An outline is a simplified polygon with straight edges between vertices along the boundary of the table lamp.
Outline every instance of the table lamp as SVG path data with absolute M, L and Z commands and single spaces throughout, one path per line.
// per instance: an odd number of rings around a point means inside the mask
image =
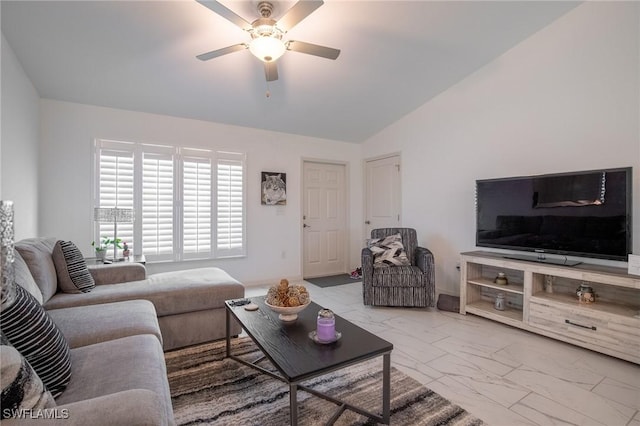
M 107 223 L 113 222 L 114 228 L 113 240 L 117 242 L 117 223 L 130 223 L 134 221 L 134 210 L 127 208 L 117 208 L 119 207 L 110 208 L 96 207 L 94 210 L 94 220 L 98 222 Z M 113 260 L 117 261 L 117 246 L 114 242 L 114 247 Z

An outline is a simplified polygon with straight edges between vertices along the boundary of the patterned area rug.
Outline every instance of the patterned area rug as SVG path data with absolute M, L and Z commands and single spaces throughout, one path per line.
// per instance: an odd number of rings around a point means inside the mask
M 208 424 L 213 425 L 284 425 L 289 423 L 289 396 L 286 384 L 230 359 L 225 359 L 225 341 L 220 341 L 165 353 L 175 419 L 178 425 Z M 391 374 L 391 425 L 483 425 L 482 421 L 392 367 Z M 308 386 L 330 395 L 347 401 L 368 411 L 381 412 L 382 357 L 303 382 Z M 298 391 L 298 419 L 301 426 L 325 424 L 337 409 L 336 405 L 303 391 Z M 247 336 L 232 340 L 232 353 L 252 361 L 261 357 L 261 353 Z M 347 410 L 337 420 L 336 425 L 371 425 L 375 423 L 367 418 Z M 259 364 L 266 369 L 274 370 L 268 361 L 264 360 Z

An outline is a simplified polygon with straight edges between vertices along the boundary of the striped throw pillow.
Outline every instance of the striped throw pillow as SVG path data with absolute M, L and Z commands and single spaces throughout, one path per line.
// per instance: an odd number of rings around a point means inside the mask
M 91 291 L 95 286 L 95 282 L 87 267 L 85 259 L 80 251 L 72 241 L 57 241 L 54 247 L 52 254 L 58 280 L 58 286 L 60 290 L 66 293 L 85 293 Z
M 1 401 L 0 419 L 10 418 L 24 410 L 34 410 L 55 407 L 55 402 L 52 396 L 26 359 L 11 345 L 4 335 L 0 333 L 0 371 Z
M 14 284 L 16 292 L 13 303 L 6 303 L 0 306 L 0 321 L 2 332 L 8 340 L 26 359 L 54 397 L 58 396 L 66 387 L 70 380 L 71 373 L 70 350 L 67 342 L 61 332 L 44 309 L 33 296 L 19 285 Z

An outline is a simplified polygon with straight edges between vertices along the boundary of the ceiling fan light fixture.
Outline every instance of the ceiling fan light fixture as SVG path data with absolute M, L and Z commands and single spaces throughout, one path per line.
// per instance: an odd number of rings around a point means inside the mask
M 243 30 L 251 37 L 251 41 L 247 43 L 240 43 L 220 49 L 215 50 L 196 56 L 200 61 L 205 61 L 231 53 L 246 49 L 263 62 L 267 82 L 278 80 L 277 60 L 288 50 L 334 60 L 339 56 L 340 50 L 305 42 L 289 40 L 283 41 L 285 34 L 323 4 L 325 0 L 299 0 L 277 21 L 271 18 L 274 9 L 272 0 L 252 0 L 252 4 L 257 2 L 259 17 L 250 23 L 225 6 L 218 0 L 196 0 L 201 4 Z
M 286 52 L 286 47 L 283 41 L 279 38 L 267 36 L 261 36 L 253 39 L 249 45 L 249 51 L 260 60 L 266 62 L 271 62 L 276 60 L 282 56 Z

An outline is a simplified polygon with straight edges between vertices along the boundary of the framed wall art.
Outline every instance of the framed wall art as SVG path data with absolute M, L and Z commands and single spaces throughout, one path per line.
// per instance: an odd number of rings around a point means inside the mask
M 286 173 L 278 172 L 263 172 L 261 174 L 261 205 L 286 205 Z

